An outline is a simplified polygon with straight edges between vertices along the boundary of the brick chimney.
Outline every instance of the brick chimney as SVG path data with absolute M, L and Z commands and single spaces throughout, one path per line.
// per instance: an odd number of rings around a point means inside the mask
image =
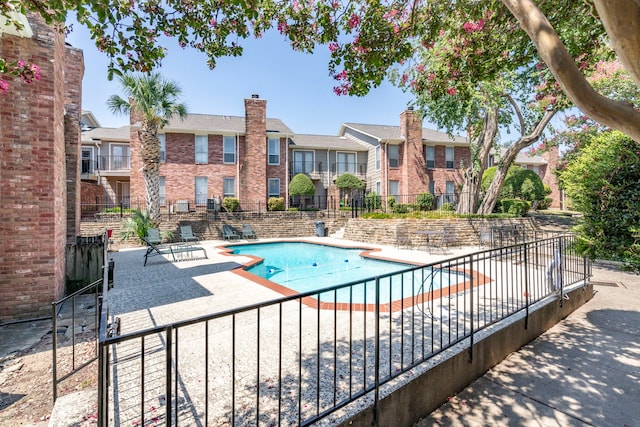
M 559 160 L 559 150 L 557 146 L 553 146 L 541 155 L 547 162 L 546 168 L 542 176 L 542 181 L 552 189 L 552 193 L 547 197 L 551 197 L 553 201 L 551 205 L 552 208 L 561 208 L 561 195 L 554 171 L 557 169 Z
M 402 155 L 400 193 L 409 195 L 427 191 L 427 179 L 425 165 L 424 149 L 422 142 L 422 116 L 410 107 L 400 114 L 400 126 L 401 136 L 405 139 L 401 150 Z
M 259 99 L 259 95 L 255 94 L 248 99 L 245 99 L 245 128 L 244 149 L 238 150 L 245 155 L 239 156 L 240 181 L 239 194 L 240 200 L 253 201 L 266 199 L 267 191 L 267 178 L 266 174 L 267 156 L 266 117 L 266 100 Z

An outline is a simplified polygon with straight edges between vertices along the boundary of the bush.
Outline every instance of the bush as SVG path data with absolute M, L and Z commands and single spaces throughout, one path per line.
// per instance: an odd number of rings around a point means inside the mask
M 270 197 L 268 200 L 268 211 L 284 211 L 285 207 L 284 198 L 282 197 Z
M 315 187 L 313 183 L 309 177 L 303 173 L 299 173 L 294 176 L 291 180 L 289 186 L 289 194 L 292 196 L 313 196 L 315 193 Z
M 388 196 L 387 199 L 387 209 L 389 210 L 393 210 L 393 209 L 397 202 L 396 203 L 396 198 L 393 196 Z
M 521 199 L 530 201 L 543 200 L 545 196 L 549 194 L 545 188 L 540 177 L 534 171 L 516 166 L 511 166 L 508 171 L 502 188 L 499 195 L 499 199 Z M 497 167 L 494 166 L 487 169 L 483 174 L 481 186 L 482 191 L 487 191 L 494 177 Z
M 594 136 L 586 147 L 581 148 L 579 155 L 568 164 L 565 170 L 561 172 L 559 178 L 574 207 L 583 214 L 580 223 L 579 231 L 584 242 L 585 253 L 593 257 L 625 261 L 640 270 L 640 258 L 638 226 L 640 222 L 640 185 L 640 151 L 637 143 L 619 132 L 613 131 Z
M 553 199 L 549 197 L 545 197 L 545 199 L 539 202 L 538 205 L 537 209 L 540 210 L 544 210 L 548 209 L 551 205 L 553 201 Z
M 498 211 L 504 213 L 516 216 L 525 216 L 530 209 L 531 205 L 529 201 L 517 199 L 500 199 L 497 203 L 497 207 Z
M 455 208 L 453 204 L 451 203 L 443 203 L 440 208 L 440 210 L 445 211 L 455 211 Z
M 382 203 L 381 196 L 374 192 L 372 192 L 365 195 L 365 206 L 367 210 L 376 210 L 381 208 Z
M 394 204 L 393 209 L 392 207 L 393 213 L 400 214 L 408 213 L 410 210 L 410 205 L 404 204 Z
M 222 204 L 226 211 L 231 212 L 236 212 L 240 210 L 240 204 L 238 199 L 237 198 L 229 197 L 225 197 Z
M 417 202 L 418 208 L 421 212 L 422 211 L 432 210 L 434 205 L 435 200 L 434 196 L 430 193 L 421 193 L 417 195 Z

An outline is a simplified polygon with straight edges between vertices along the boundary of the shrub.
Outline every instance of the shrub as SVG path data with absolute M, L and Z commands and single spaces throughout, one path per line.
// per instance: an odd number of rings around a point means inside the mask
M 285 207 L 284 198 L 282 197 L 270 197 L 268 200 L 268 211 L 284 211 Z
M 539 200 L 543 200 L 545 195 L 550 194 L 547 193 L 540 177 L 534 171 L 522 168 L 518 166 L 511 166 L 508 171 L 502 188 L 499 195 L 499 199 L 522 199 L 530 201 Z M 497 167 L 494 166 L 487 169 L 483 174 L 481 186 L 482 191 L 487 191 L 494 177 Z
M 381 196 L 374 192 L 372 192 L 365 195 L 365 207 L 369 210 L 376 210 L 381 208 L 382 203 Z
M 133 237 L 137 237 L 141 242 L 143 237 L 145 237 L 149 228 L 152 228 L 156 225 L 151 221 L 147 212 L 142 213 L 140 210 L 135 210 L 132 216 L 127 218 L 122 221 L 119 235 L 122 240 L 127 240 Z
M 400 214 L 408 213 L 410 210 L 410 205 L 404 204 L 394 204 L 393 208 L 393 213 Z
M 540 201 L 537 208 L 539 210 L 544 210 L 548 209 L 551 205 L 553 201 L 553 199 L 549 197 L 545 197 L 544 200 Z
M 451 203 L 443 203 L 440 208 L 440 210 L 445 211 L 455 211 L 455 208 L 453 204 Z
M 389 210 L 393 210 L 393 209 L 397 202 L 396 203 L 396 198 L 393 196 L 388 196 L 387 199 L 387 209 Z
M 299 173 L 294 176 L 291 181 L 289 185 L 289 194 L 292 196 L 313 196 L 315 193 L 315 187 L 313 183 L 309 177 L 303 173 Z
M 421 212 L 422 211 L 432 210 L 434 205 L 435 200 L 434 196 L 430 193 L 421 193 L 417 195 L 417 202 L 418 208 Z
M 516 216 L 525 216 L 531 207 L 531 203 L 529 201 L 517 199 L 500 199 L 497 203 L 497 207 L 498 211 L 504 213 Z
M 240 210 L 240 204 L 238 199 L 233 197 L 225 197 L 222 204 L 226 211 L 231 212 L 236 212 Z

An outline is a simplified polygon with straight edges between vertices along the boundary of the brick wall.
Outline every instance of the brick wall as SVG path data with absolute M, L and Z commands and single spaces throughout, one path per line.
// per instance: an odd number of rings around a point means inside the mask
M 0 216 L 0 239 L 0 321 L 49 315 L 51 302 L 62 296 L 64 290 L 67 217 L 64 112 L 65 93 L 64 88 L 65 44 L 63 35 L 46 26 L 40 18 L 30 14 L 28 18 L 34 34 L 30 40 L 5 34 L 0 38 L 0 52 L 8 60 L 20 59 L 38 64 L 41 69 L 41 80 L 27 85 L 17 79 L 6 76 L 11 90 L 4 96 L 12 102 L 0 102 Z
M 84 71 L 83 51 L 67 46 L 65 50 L 65 112 L 64 121 L 66 165 L 67 203 L 67 242 L 75 242 L 76 235 L 79 235 L 80 225 L 80 188 L 81 182 L 80 178 L 81 140 L 80 119 L 82 111 L 82 82 Z

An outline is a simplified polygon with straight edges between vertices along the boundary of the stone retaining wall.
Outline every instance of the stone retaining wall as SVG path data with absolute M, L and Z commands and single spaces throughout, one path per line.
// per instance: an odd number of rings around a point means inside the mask
M 163 216 L 160 228 L 161 232 L 172 232 L 174 241 L 179 239 L 179 226 L 184 225 L 191 225 L 195 234 L 203 240 L 222 240 L 222 225 L 229 224 L 239 232 L 243 223 L 250 223 L 258 238 L 286 238 L 297 237 L 302 238 L 316 235 L 315 221 L 323 221 L 330 235 L 343 228 L 345 239 L 361 242 L 385 245 L 396 245 L 398 229 L 406 230 L 413 246 L 417 247 L 423 244 L 424 237 L 413 233 L 419 230 L 429 230 L 438 231 L 446 228 L 446 245 L 451 246 L 474 246 L 479 244 L 478 237 L 480 229 L 494 225 L 520 225 L 531 231 L 539 229 L 533 218 L 493 219 L 470 219 L 464 218 L 428 219 L 370 219 L 339 217 L 335 218 L 322 217 L 318 212 L 270 212 L 268 213 L 220 213 L 216 215 L 195 213 Z M 92 222 L 82 222 L 82 236 L 92 236 L 104 233 L 105 229 L 113 229 L 114 243 L 129 245 L 138 243 L 119 241 L 120 219 L 117 215 L 111 220 Z

